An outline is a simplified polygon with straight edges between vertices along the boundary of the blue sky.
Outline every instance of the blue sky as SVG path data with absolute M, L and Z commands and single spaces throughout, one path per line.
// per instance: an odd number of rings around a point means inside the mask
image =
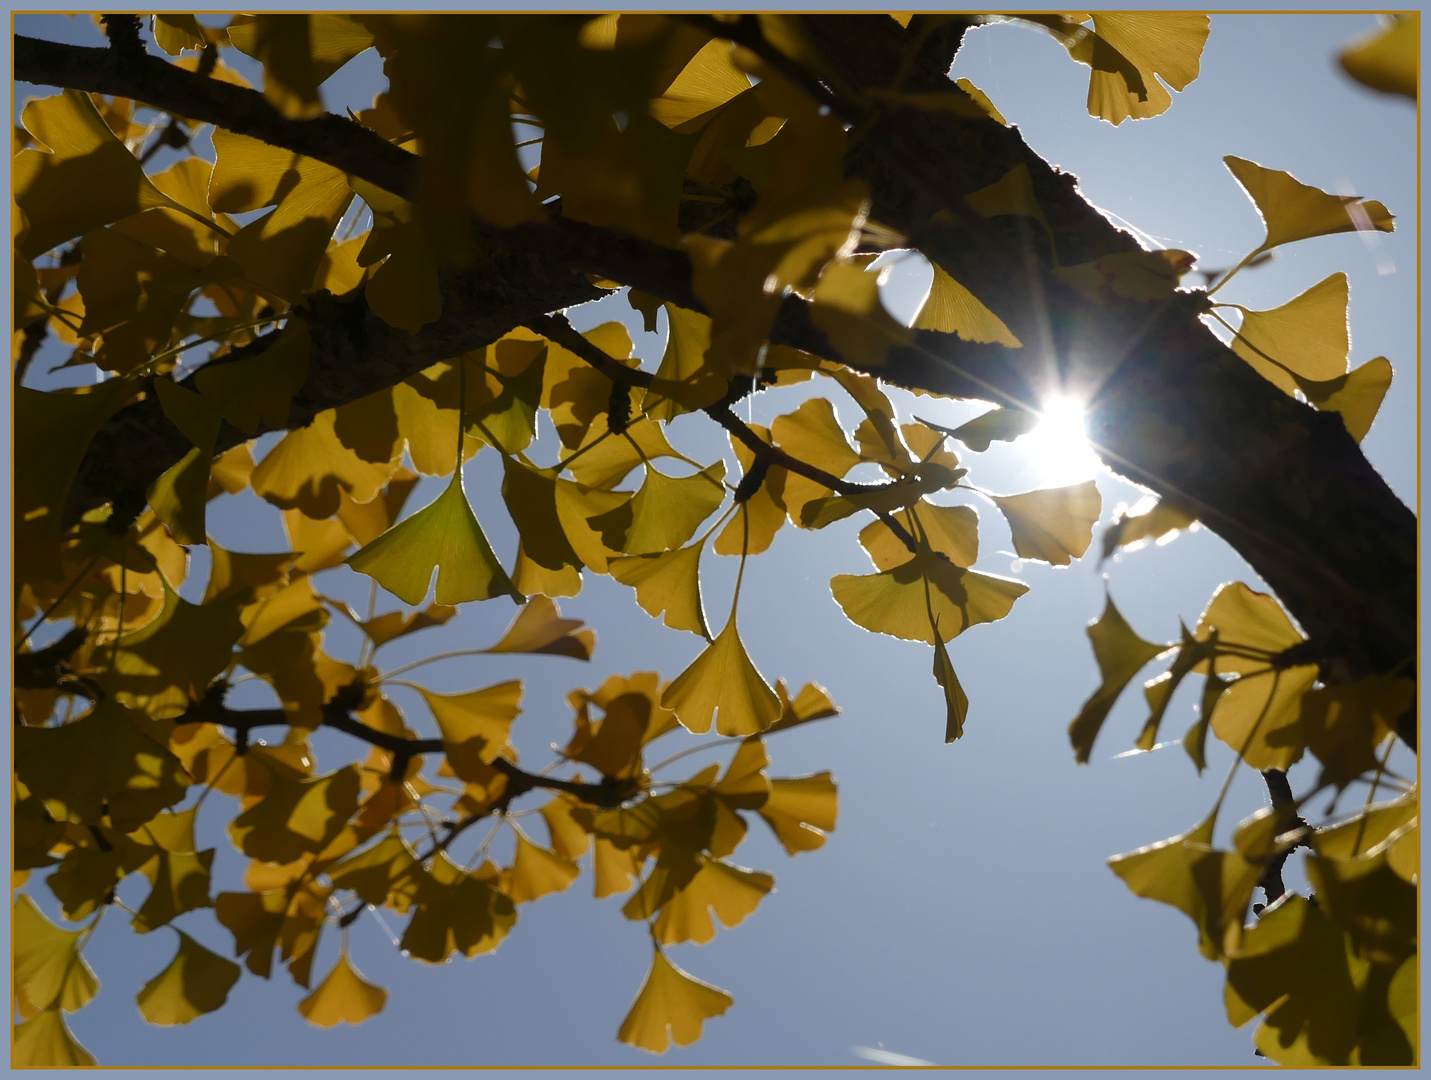
M 694 1045 L 656 1060 L 613 1039 L 650 962 L 644 927 L 621 917 L 618 900 L 593 901 L 587 875 L 567 892 L 522 907 L 520 924 L 494 955 L 432 968 L 402 958 L 373 918 L 352 926 L 351 956 L 367 977 L 390 990 L 387 1011 L 357 1028 L 313 1029 L 293 1009 L 303 994 L 280 971 L 269 984 L 245 974 L 224 1010 L 178 1029 L 145 1026 L 132 996 L 172 956 L 172 934 L 132 935 L 116 912 L 86 952 L 104 987 L 71 1027 L 105 1065 L 866 1065 L 882 1062 L 859 1048 L 945 1065 L 1252 1065 L 1250 1030 L 1232 1031 L 1222 1014 L 1221 969 L 1198 956 L 1194 929 L 1179 912 L 1133 897 L 1105 866 L 1106 858 L 1183 831 L 1206 815 L 1231 756 L 1222 748 L 1200 781 L 1180 746 L 1123 758 L 1142 718 L 1132 700 L 1114 712 L 1087 766 L 1075 766 L 1064 729 L 1099 679 L 1082 627 L 1101 611 L 1105 587 L 1144 637 L 1170 639 L 1224 580 L 1258 580 L 1207 530 L 1097 565 L 1013 567 L 1007 532 L 985 505 L 979 569 L 1022 577 L 1032 588 L 1005 621 L 968 632 L 949 651 L 972 705 L 964 739 L 943 745 L 943 709 L 926 648 L 869 634 L 847 622 L 828 593 L 831 575 L 869 572 L 853 520 L 815 534 L 787 528 L 747 569 L 740 629 L 765 676 L 822 683 L 845 714 L 769 740 L 773 776 L 832 770 L 840 787 L 840 824 L 823 849 L 790 859 L 756 827 L 735 860 L 774 873 L 778 888 L 747 921 L 708 944 L 670 950 L 681 967 L 733 994 L 736 1005 Z M 1227 287 L 1226 298 L 1257 309 L 1277 306 L 1338 269 L 1351 278 L 1352 365 L 1385 354 L 1397 377 L 1364 449 L 1400 496 L 1416 497 L 1416 205 L 1415 108 L 1353 85 L 1335 66 L 1335 52 L 1374 23 L 1371 16 L 1217 16 L 1199 77 L 1162 117 L 1112 127 L 1085 114 L 1087 72 L 1042 32 L 1005 24 L 971 32 L 954 70 L 983 89 L 1039 153 L 1077 176 L 1088 199 L 1159 244 L 1198 252 L 1207 266 L 1228 266 L 1263 238 L 1257 214 L 1220 159 L 1234 153 L 1321 187 L 1380 199 L 1398 216 L 1398 231 L 1371 247 L 1357 234 L 1299 242 Z M 561 608 L 597 627 L 598 649 L 589 667 L 558 659 L 457 661 L 430 669 L 434 688 L 458 691 L 520 675 L 529 687 L 513 740 L 538 766 L 571 729 L 563 694 L 617 673 L 656 669 L 671 679 L 694 657 L 696 641 L 645 617 L 626 588 L 599 577 Z M 1015 445 L 959 457 L 977 484 L 1007 493 L 1079 479 Z M 248 495 L 216 503 L 211 529 L 221 544 L 243 550 L 285 550 L 279 519 Z M 499 600 L 394 649 L 390 662 L 493 639 L 513 610 Z M 516 539 L 497 505 L 500 462 L 488 452 L 468 466 L 467 487 L 497 551 L 510 563 Z M 329 108 L 367 106 L 381 67 L 370 53 L 330 82 Z M 695 458 L 712 461 L 724 443 L 693 417 L 673 424 L 670 438 Z M 200 824 L 220 850 L 214 891 L 243 887 L 217 811 Z M 703 584 L 712 618 L 723 617 L 736 562 L 725 558 Z M 1229 823 L 1263 805 L 1260 779 L 1244 771 L 1228 802 Z M 89 21 L 19 18 L 20 33 L 93 36 Z M 204 911 L 180 923 L 216 951 L 229 952 L 229 935 Z M 890 283 L 889 307 L 911 310 L 921 285 L 906 263 Z M 954 424 L 984 406 L 920 401 L 916 413 Z M 1101 471 L 1105 516 L 1142 493 Z M 767 422 L 800 401 L 787 391 L 754 401 L 752 419 Z M 1191 693 L 1176 696 L 1165 729 L 1174 738 L 1193 720 Z M 619 302 L 571 314 L 581 328 L 630 313 Z M 346 745 L 316 743 L 321 769 L 343 763 Z M 366 585 L 344 570 L 334 591 L 366 597 Z M 636 335 L 641 356 L 660 357 L 659 336 Z M 201 592 L 207 557 L 196 548 L 191 589 Z M 323 973 L 337 956 L 332 934 L 314 969 Z M 437 491 L 422 487 L 409 504 L 420 507 Z

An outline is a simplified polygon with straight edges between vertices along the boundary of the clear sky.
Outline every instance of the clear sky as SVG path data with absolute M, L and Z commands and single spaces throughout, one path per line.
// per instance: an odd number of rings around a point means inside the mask
M 173 955 L 172 934 L 135 937 L 116 915 L 86 951 L 104 988 L 70 1023 L 104 1065 L 861 1065 L 898 1063 L 889 1053 L 941 1065 L 1254 1065 L 1249 1030 L 1231 1030 L 1222 1011 L 1222 969 L 1198 955 L 1194 927 L 1176 910 L 1135 898 L 1106 867 L 1105 858 L 1186 830 L 1206 815 L 1231 756 L 1220 744 L 1200 780 L 1180 745 L 1126 757 L 1141 720 L 1136 689 L 1111 717 L 1087 766 L 1076 766 L 1064 729 L 1099 678 L 1082 626 L 1101 612 L 1105 586 L 1144 638 L 1171 640 L 1180 616 L 1191 625 L 1219 582 L 1258 579 L 1207 530 L 1097 566 L 1091 558 L 1064 570 L 1015 562 L 1000 515 L 981 505 L 981 570 L 1020 577 L 1032 586 L 1007 620 L 967 632 L 949 650 L 972 706 L 963 740 L 943 745 L 943 707 L 927 647 L 869 634 L 846 621 L 827 589 L 834 573 L 869 573 L 855 519 L 816 533 L 782 529 L 771 552 L 748 563 L 740 629 L 766 677 L 824 684 L 844 715 L 769 739 L 773 776 L 832 770 L 840 787 L 840 824 L 823 849 L 790 860 L 757 825 L 735 861 L 774 873 L 778 888 L 747 921 L 705 945 L 672 948 L 677 964 L 734 995 L 736 1005 L 695 1044 L 656 1060 L 613 1037 L 650 963 L 644 925 L 622 918 L 617 900 L 593 901 L 589 874 L 568 891 L 522 907 L 520 923 L 494 955 L 433 968 L 401 958 L 381 924 L 365 916 L 352 927 L 353 962 L 391 994 L 385 1012 L 357 1028 L 313 1029 L 293 1009 L 303 994 L 280 970 L 269 985 L 246 973 L 223 1010 L 180 1028 L 148 1027 L 135 1010 L 133 993 Z M 1155 244 L 1198 252 L 1204 267 L 1227 267 L 1262 240 L 1260 219 L 1220 159 L 1236 153 L 1314 185 L 1380 199 L 1397 217 L 1397 232 L 1370 245 L 1356 234 L 1299 242 L 1227 287 L 1226 300 L 1273 308 L 1339 269 L 1351 278 L 1352 365 L 1385 354 L 1397 375 L 1364 449 L 1402 499 L 1416 498 L 1416 110 L 1351 83 L 1334 64 L 1337 50 L 1375 22 L 1372 16 L 1217 16 L 1199 77 L 1161 118 L 1111 127 L 1086 115 L 1087 72 L 1042 32 L 1007 24 L 972 31 L 956 64 L 1052 163 L 1076 174 L 1087 198 Z M 559 659 L 456 661 L 429 669 L 433 687 L 454 692 L 521 675 L 529 683 L 513 741 L 538 766 L 571 729 L 565 691 L 642 669 L 673 677 L 695 656 L 697 641 L 646 618 L 623 585 L 590 576 L 584 592 L 561 608 L 597 627 L 598 649 L 589 667 Z M 1004 494 L 1089 478 L 1068 449 L 995 446 L 987 455 L 959 454 L 975 482 Z M 226 548 L 285 550 L 279 518 L 248 495 L 216 502 L 209 527 Z M 511 616 L 510 604 L 470 606 L 449 626 L 393 647 L 389 662 L 490 641 Z M 499 506 L 500 461 L 488 451 L 467 468 L 468 491 L 497 551 L 510 566 L 516 539 Z M 368 106 L 381 71 L 371 52 L 329 83 L 329 109 Z M 200 826 L 220 849 L 213 890 L 240 888 L 241 858 L 227 845 L 217 801 Z M 671 426 L 671 440 L 701 461 L 722 453 L 722 440 L 689 416 Z M 901 410 L 951 425 L 985 407 L 896 397 Z M 736 560 L 723 559 L 703 583 L 708 613 L 723 619 Z M 19 18 L 19 32 L 91 39 L 88 19 Z M 1224 813 L 1229 824 L 1263 805 L 1260 779 L 1244 770 Z M 904 315 L 919 301 L 919 273 L 904 262 L 889 285 L 888 306 Z M 201 910 L 179 924 L 218 952 L 230 952 L 230 934 Z M 1142 492 L 1098 469 L 1105 518 Z M 798 392 L 765 393 L 751 405 L 758 423 L 796 407 Z M 1193 720 L 1192 693 L 1175 697 L 1163 736 L 1174 740 Z M 630 313 L 621 300 L 571 315 L 580 328 Z M 320 769 L 347 761 L 351 748 L 319 737 Z M 366 581 L 341 570 L 331 591 L 366 599 Z M 208 557 L 196 548 L 187 595 L 202 591 Z M 641 356 L 659 358 L 660 336 L 636 334 Z M 345 657 L 356 643 L 335 627 L 329 650 Z M 336 959 L 336 933 L 320 948 L 317 973 Z M 421 507 L 437 491 L 429 481 L 408 504 Z M 29 890 L 52 912 L 44 887 Z

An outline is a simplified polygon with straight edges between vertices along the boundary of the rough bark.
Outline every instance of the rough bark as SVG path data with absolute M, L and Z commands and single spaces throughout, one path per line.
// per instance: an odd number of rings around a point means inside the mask
M 1318 413 L 1281 393 L 1221 344 L 1199 320 L 1201 297 L 1191 293 L 1153 304 L 1113 299 L 1091 304 L 1053 274 L 1053 252 L 1022 218 L 980 219 L 961 200 L 1020 164 L 1027 165 L 1063 266 L 1138 247 L 1078 194 L 1076 179 L 1043 163 L 1014 129 L 949 113 L 861 106 L 863 89 L 890 87 L 920 28 L 918 19 L 907 32 L 885 16 L 806 16 L 805 29 L 825 61 L 831 98 L 861 134 L 846 167 L 871 185 L 874 219 L 898 231 L 990 306 L 1026 345 L 1021 350 L 975 345 L 927 332 L 874 371 L 889 383 L 910 389 L 1031 406 L 1053 391 L 1087 395 L 1090 433 L 1109 467 L 1154 491 L 1183 499 L 1267 581 L 1312 639 L 1326 677 L 1339 682 L 1415 660 L 1416 522 L 1351 440 L 1337 415 Z M 492 256 L 486 267 L 446 278 L 444 315 L 415 335 L 394 331 L 368 312 L 361 293 L 304 298 L 314 348 L 309 382 L 297 396 L 287 426 L 402 380 L 432 362 L 489 343 L 518 324 L 599 295 L 584 275 L 597 273 L 699 311 L 684 253 L 552 214 L 550 221 L 507 230 L 477 227 Z M 124 66 L 110 52 L 15 38 L 16 79 L 121 95 L 317 158 L 398 194 L 411 192 L 421 160 L 346 118 L 286 121 L 257 93 L 181 70 L 156 58 Z M 95 441 L 76 482 L 70 512 L 111 500 L 131 501 L 189 446 L 150 402 L 118 414 Z M 957 27 L 929 35 L 903 77 L 905 90 L 948 88 L 947 68 L 958 39 Z M 811 325 L 804 302 L 792 297 L 782 306 L 771 340 L 838 358 L 838 348 Z M 1400 734 L 1415 746 L 1415 718 L 1407 715 Z

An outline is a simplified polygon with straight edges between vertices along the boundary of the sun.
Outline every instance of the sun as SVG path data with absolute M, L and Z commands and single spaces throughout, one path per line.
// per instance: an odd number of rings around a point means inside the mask
M 1051 486 L 1067 485 L 1093 478 L 1100 470 L 1100 462 L 1087 440 L 1084 419 L 1084 404 L 1079 399 L 1064 395 L 1056 395 L 1044 401 L 1038 424 L 1030 433 L 1015 444 L 1022 450 L 1028 463 L 1038 473 L 1040 481 Z

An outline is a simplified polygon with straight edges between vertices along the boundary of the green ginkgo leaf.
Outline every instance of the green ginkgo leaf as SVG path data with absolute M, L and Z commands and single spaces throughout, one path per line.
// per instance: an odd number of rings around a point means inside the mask
M 661 698 L 662 706 L 673 710 L 683 726 L 692 732 L 701 733 L 709 731 L 714 716 L 718 733 L 728 736 L 749 736 L 768 728 L 780 718 L 780 701 L 751 661 L 737 630 L 735 614 L 733 610 L 726 626 L 686 670 L 668 685 Z
M 438 571 L 435 598 L 437 604 L 450 605 L 506 595 L 521 603 L 521 596 L 494 555 L 467 500 L 459 468 L 442 494 L 431 504 L 401 522 L 345 560 L 354 569 L 369 576 L 409 605 L 419 605 L 427 594 L 434 570 Z

